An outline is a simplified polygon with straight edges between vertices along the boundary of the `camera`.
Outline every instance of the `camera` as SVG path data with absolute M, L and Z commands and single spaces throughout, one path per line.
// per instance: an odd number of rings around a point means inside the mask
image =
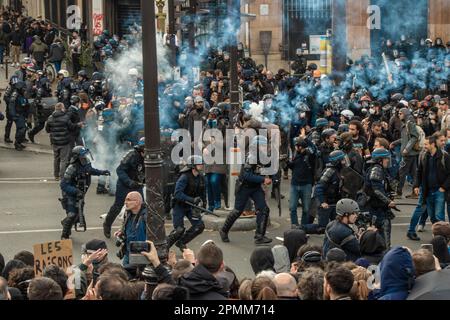
M 135 242 L 130 242 L 130 253 L 140 254 L 142 252 L 150 252 L 151 248 L 149 242 L 137 241 Z
M 125 239 L 122 235 L 117 237 L 116 238 L 115 246 L 117 247 L 121 247 L 125 242 Z
M 149 243 L 141 241 L 131 241 L 129 249 L 130 249 L 129 260 L 130 265 L 145 265 L 150 264 L 148 260 L 145 256 L 140 253 L 143 252 L 150 252 L 151 248 Z

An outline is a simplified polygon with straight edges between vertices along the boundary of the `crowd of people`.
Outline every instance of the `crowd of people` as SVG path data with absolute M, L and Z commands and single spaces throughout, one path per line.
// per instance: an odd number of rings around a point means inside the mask
M 148 209 L 143 198 L 145 181 L 144 166 L 144 124 L 142 71 L 139 65 L 132 66 L 119 82 L 108 67 L 140 45 L 140 27 L 134 26 L 131 33 L 121 39 L 105 30 L 93 43 L 93 73 L 80 68 L 83 35 L 74 30 L 70 42 L 64 44 L 50 24 L 5 11 L 0 42 L 15 56 L 22 51 L 30 57 L 21 61 L 4 95 L 7 123 L 4 142 L 13 143 L 10 137 L 12 124 L 16 125 L 15 148 L 19 151 L 25 150 L 27 141 L 33 143 L 36 134 L 44 128 L 49 134 L 54 154 L 54 178 L 61 183 L 62 205 L 67 214 L 63 222 L 62 239 L 69 239 L 73 226 L 87 228 L 83 214 L 84 198 L 91 183 L 91 175 L 108 177 L 98 179 L 97 194 L 111 194 L 116 197 L 103 223 L 103 235 L 110 239 L 112 224 L 121 211 L 125 212 L 121 229 L 114 233 L 120 247 L 119 254 L 122 265 L 109 262 L 105 241 L 94 240 L 86 244 L 81 269 L 84 285 L 70 293 L 71 299 L 151 299 L 155 300 L 214 299 L 364 300 L 369 299 L 393 300 L 406 299 L 424 274 L 444 269 L 449 263 L 450 226 L 445 220 L 445 201 L 450 221 L 450 112 L 448 108 L 448 88 L 450 80 L 450 42 L 444 46 L 442 39 L 425 39 L 416 45 L 403 36 L 396 42 L 387 39 L 380 47 L 381 55 L 363 56 L 355 62 L 349 60 L 346 72 L 330 75 L 322 74 L 316 64 L 308 62 L 300 50 L 291 72 L 281 69 L 275 74 L 238 50 L 238 77 L 241 99 L 238 109 L 231 104 L 230 55 L 220 48 L 199 49 L 199 74 L 185 61 L 178 76 L 160 78 L 158 87 L 165 166 L 165 212 L 172 215 L 173 229 L 167 239 L 168 247 L 177 246 L 184 255 L 179 261 L 172 251 L 166 264 L 162 264 L 152 243 L 150 252 L 142 252 L 157 275 L 131 264 L 130 243 L 146 241 Z M 236 185 L 235 203 L 230 203 L 228 191 L 229 177 L 226 161 L 209 164 L 199 155 L 189 157 L 179 167 L 169 159 L 174 140 L 164 138 L 177 129 L 187 129 L 194 144 L 194 128 L 200 122 L 202 129 L 233 129 L 243 135 L 250 129 L 260 133 L 247 143 L 264 154 L 274 142 L 261 134 L 262 129 L 280 129 L 281 139 L 279 146 L 281 167 L 277 175 L 261 175 L 261 161 L 251 162 L 252 155 L 247 155 Z M 218 244 L 207 242 L 194 254 L 187 245 L 204 230 L 201 211 L 213 212 L 228 207 L 232 209 L 220 230 L 220 239 L 230 243 L 229 232 L 242 213 L 254 212 L 256 218 L 255 245 L 269 245 L 273 240 L 265 235 L 270 218 L 269 197 L 282 198 L 279 186 L 285 180 L 290 180 L 289 205 L 291 229 L 285 232 L 284 246 L 257 246 L 250 259 L 256 278 L 239 281 L 230 267 L 224 265 L 223 253 Z M 30 299 L 61 299 L 68 296 L 67 274 L 52 265 L 40 278 L 35 278 L 29 253 L 23 252 L 4 266 L 0 287 L 0 297 Z M 424 249 L 413 252 L 405 247 L 391 246 L 391 223 L 398 209 L 396 200 L 403 197 L 409 183 L 412 191 L 406 197 L 418 200 L 406 238 L 420 241 L 416 232 L 423 231 L 429 216 L 434 236 L 432 252 Z M 55 93 L 46 74 L 46 63 L 53 63 L 58 75 Z M 324 234 L 323 247 L 307 244 L 307 234 Z M 63 60 L 70 55 L 73 72 L 63 69 Z M 200 143 L 202 151 L 219 140 Z M 372 270 L 380 270 L 380 278 L 373 280 Z M 184 217 L 190 221 L 191 227 L 185 230 Z M 45 106 L 54 94 L 52 109 Z M 96 162 L 89 161 L 90 151 L 95 155 Z M 302 209 L 300 220 L 297 213 L 300 201 Z
M 285 231 L 283 245 L 257 247 L 248 257 L 255 277 L 239 279 L 233 270 L 233 266 L 226 264 L 224 255 L 219 245 L 210 240 L 204 243 L 196 253 L 189 249 L 184 249 L 182 258 L 178 258 L 174 251 L 170 252 L 167 263 L 162 264 L 154 244 L 149 241 L 150 251 L 142 253 L 153 270 L 129 268 L 109 260 L 109 251 L 104 240 L 94 239 L 83 245 L 81 263 L 67 272 L 55 265 L 48 265 L 41 276 L 35 278 L 33 253 L 26 251 L 18 252 L 12 260 L 5 262 L 0 254 L 0 299 L 5 300 L 219 300 L 388 300 L 400 300 L 413 299 L 427 293 L 420 290 L 433 273 L 446 272 L 445 268 L 450 264 L 448 245 L 450 237 L 450 224 L 441 222 L 433 226 L 433 253 L 425 248 L 413 251 L 406 247 L 396 246 L 388 250 L 376 230 L 367 230 L 361 236 L 361 257 L 354 261 L 349 261 L 348 256 L 344 250 L 336 247 L 325 253 L 321 247 L 308 243 L 308 235 L 302 230 L 296 229 Z

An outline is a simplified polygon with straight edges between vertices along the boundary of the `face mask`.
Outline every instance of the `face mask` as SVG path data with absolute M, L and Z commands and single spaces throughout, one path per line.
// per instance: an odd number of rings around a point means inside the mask
M 370 107 L 369 112 L 372 116 L 373 115 L 375 114 L 375 109 L 371 108 Z
M 300 113 L 300 118 L 303 119 L 306 117 L 306 113 Z

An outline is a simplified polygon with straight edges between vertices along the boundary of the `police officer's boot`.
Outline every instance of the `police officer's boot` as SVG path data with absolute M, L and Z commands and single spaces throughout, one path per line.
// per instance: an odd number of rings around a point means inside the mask
M 180 227 L 176 229 L 175 229 L 171 232 L 167 238 L 167 248 L 170 249 L 183 235 L 185 231 L 185 228 Z
M 73 223 L 74 219 L 76 218 L 76 214 L 74 213 L 69 213 L 66 218 L 64 218 L 61 222 L 61 223 L 63 227 L 61 238 L 62 239 L 69 239 L 71 234 L 71 230 Z
M 236 220 L 240 217 L 241 214 L 242 213 L 237 210 L 234 209 L 227 217 L 225 222 L 222 228 L 219 232 L 222 241 L 227 243 L 230 242 L 228 235 L 229 232 Z
M 204 223 L 202 221 L 197 224 L 193 226 L 184 233 L 181 237 L 175 244 L 183 253 L 183 250 L 187 248 L 186 245 L 199 235 L 204 231 L 205 227 Z
M 100 184 L 97 186 L 96 193 L 97 194 L 108 194 L 108 191 L 106 187 L 105 186 L 105 185 Z
M 267 244 L 272 242 L 272 239 L 265 236 L 266 231 L 269 220 L 269 214 L 265 212 L 264 212 L 260 222 L 256 227 L 255 238 L 255 244 L 258 245 L 263 244 Z

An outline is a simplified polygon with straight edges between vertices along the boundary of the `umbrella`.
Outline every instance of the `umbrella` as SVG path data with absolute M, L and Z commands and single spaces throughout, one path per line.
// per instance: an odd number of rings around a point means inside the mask
M 415 284 L 407 299 L 408 300 L 450 300 L 450 269 L 445 269 L 438 271 L 433 271 L 425 274 L 416 279 Z

